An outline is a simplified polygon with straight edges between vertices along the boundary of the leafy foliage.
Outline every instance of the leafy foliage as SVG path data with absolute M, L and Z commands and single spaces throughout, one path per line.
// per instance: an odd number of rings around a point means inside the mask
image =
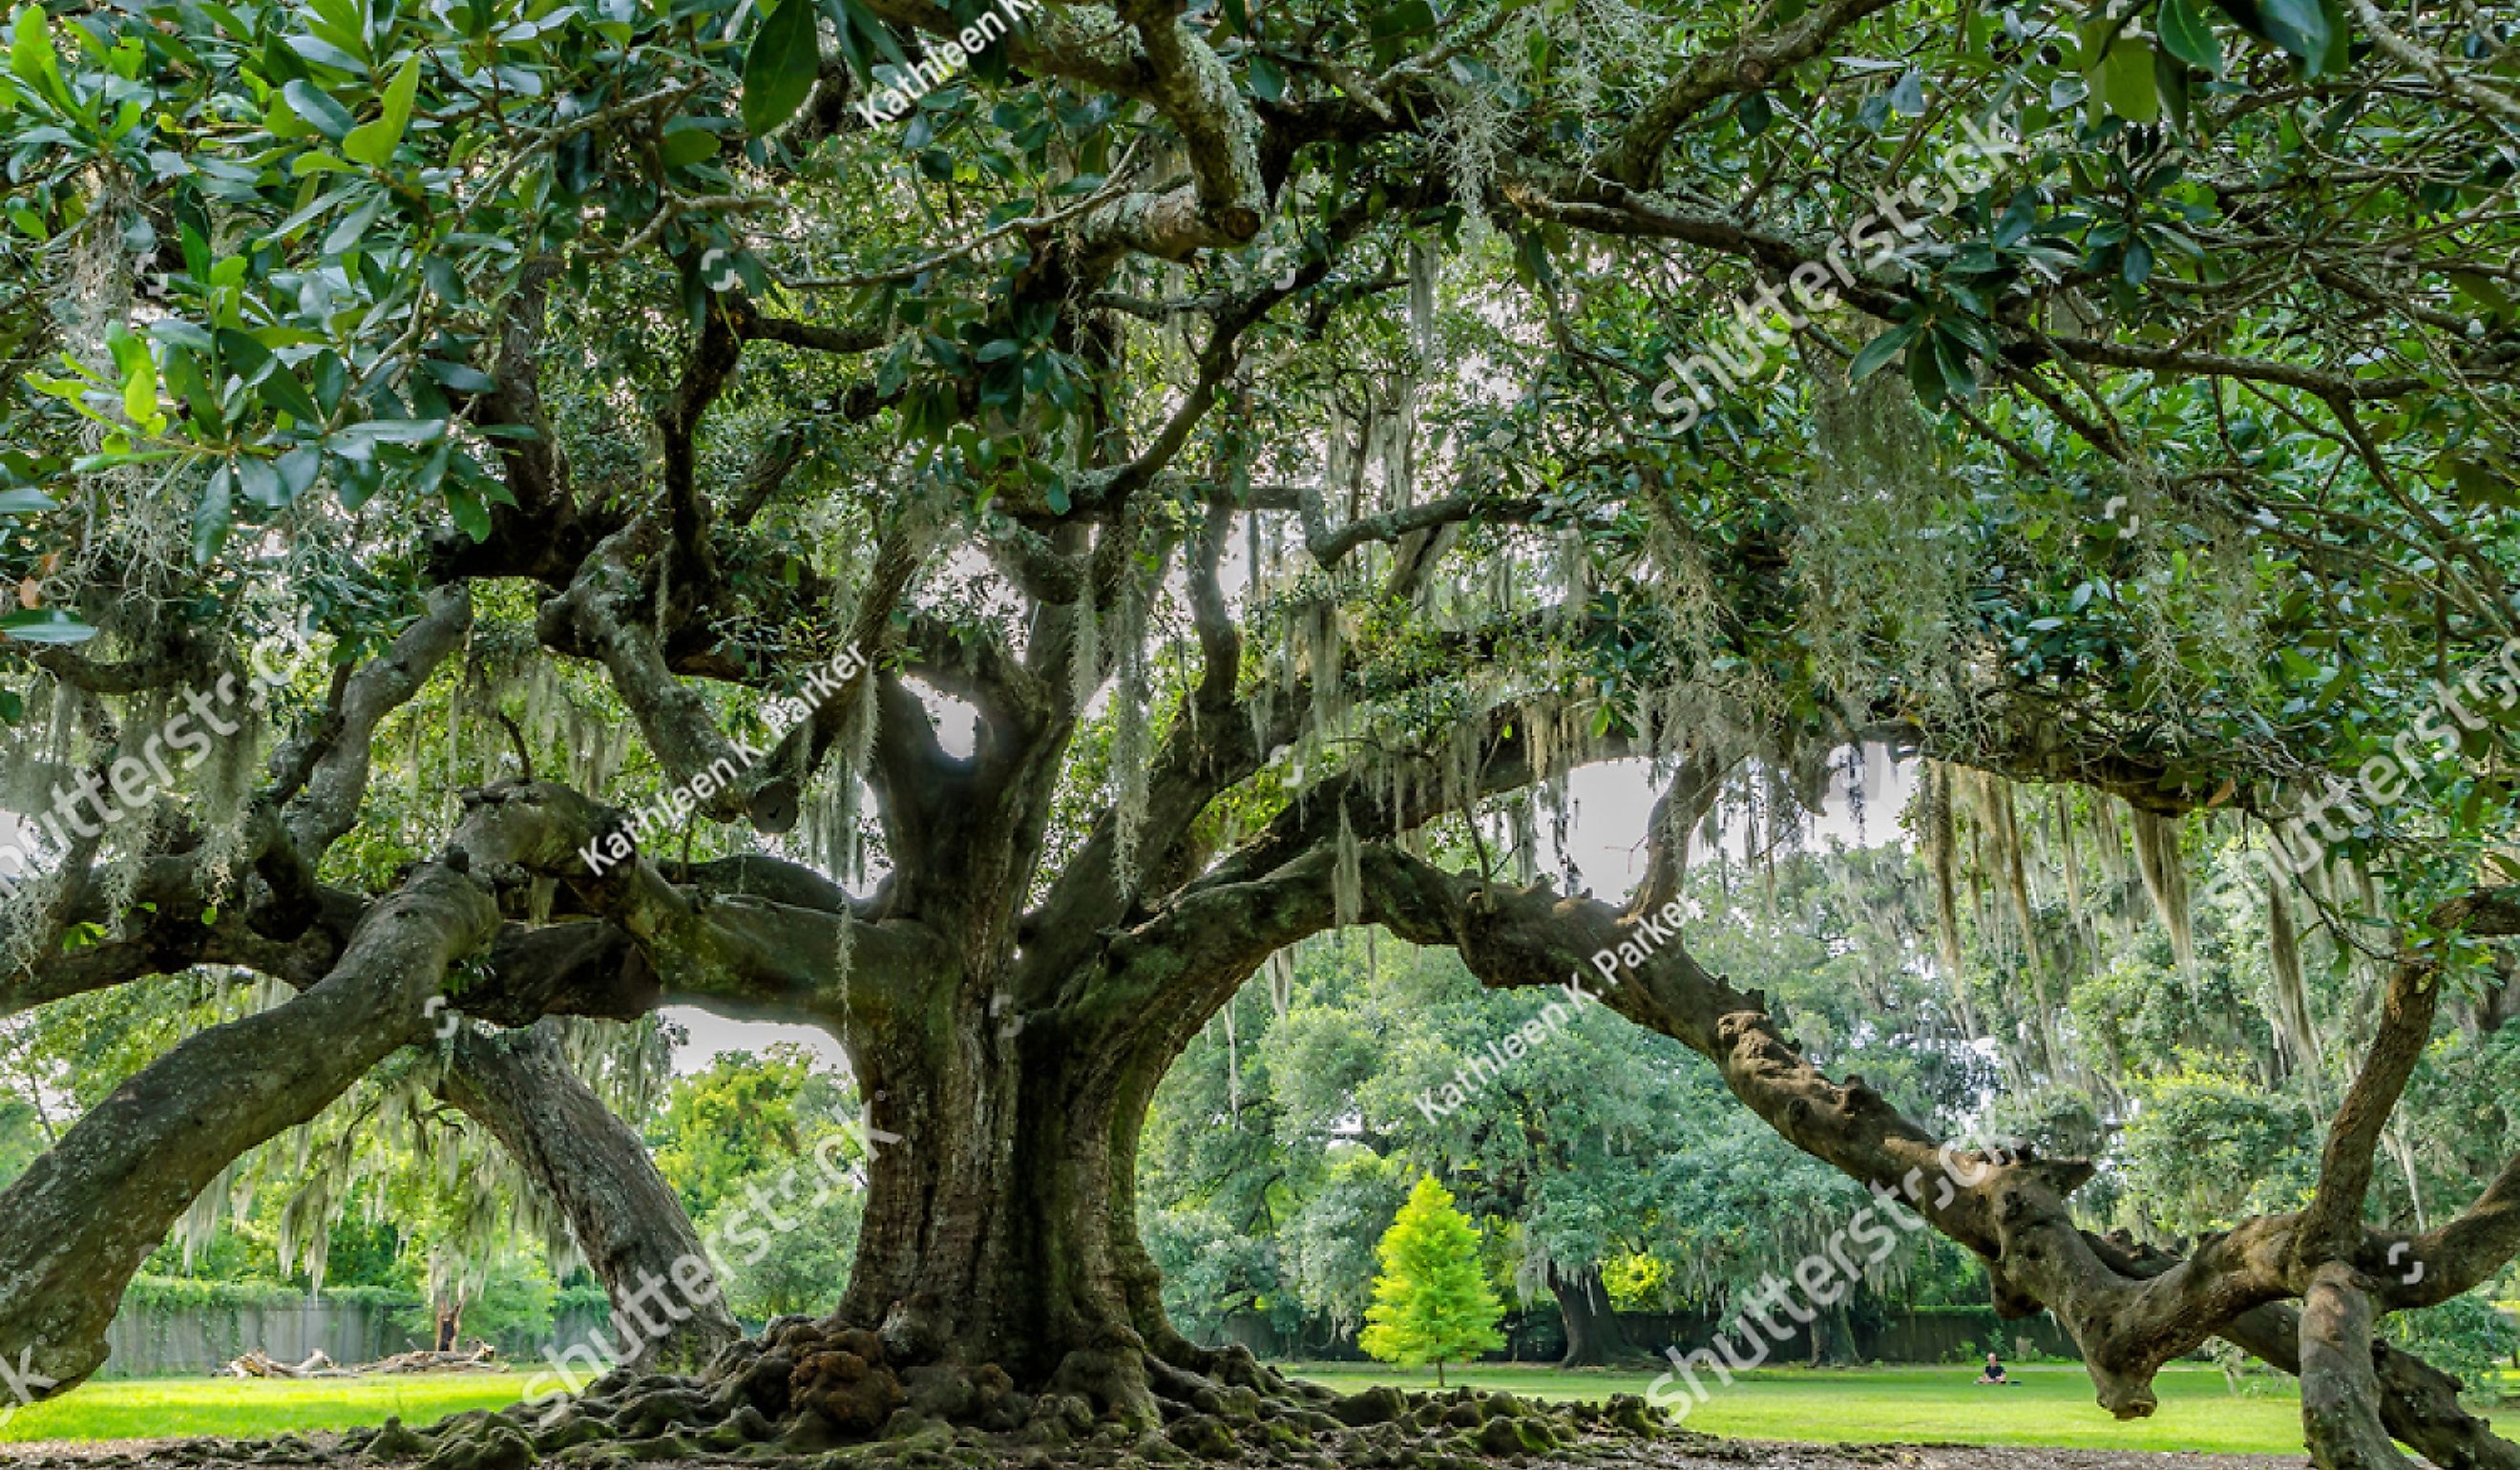
M 1382 1268 L 1359 1344 L 1374 1358 L 1406 1366 L 1435 1363 L 1440 1381 L 1444 1364 L 1504 1344 L 1495 1327 L 1504 1308 L 1488 1281 L 1479 1258 L 1477 1232 L 1454 1206 L 1453 1196 L 1429 1175 L 1420 1177 L 1375 1251 Z

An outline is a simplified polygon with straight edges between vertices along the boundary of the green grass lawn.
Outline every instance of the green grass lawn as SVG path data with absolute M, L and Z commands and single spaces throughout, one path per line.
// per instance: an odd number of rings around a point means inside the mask
M 1727 1436 L 1815 1442 L 1882 1441 L 2241 1452 L 2299 1453 L 2298 1404 L 2288 1380 L 2260 1379 L 2261 1393 L 2234 1398 L 2214 1369 L 2173 1368 L 2159 1377 L 2160 1411 L 2149 1420 L 2118 1425 L 2093 1403 L 2089 1380 L 2074 1366 L 2014 1367 L 2022 1386 L 1999 1389 L 1973 1386 L 1973 1366 L 1767 1370 L 1742 1375 L 1730 1387 L 1708 1378 L 1709 1399 L 1688 1412 L 1687 1427 Z M 0 1432 L 0 1441 L 101 1440 L 206 1435 L 256 1436 L 382 1423 L 389 1415 L 422 1424 L 461 1410 L 504 1406 L 521 1398 L 527 1373 L 295 1382 L 201 1378 L 93 1382 L 60 1398 L 20 1411 Z M 1654 1374 L 1486 1365 L 1448 1373 L 1448 1381 L 1547 1399 L 1604 1399 L 1615 1393 L 1644 1393 Z M 1433 1377 L 1361 1364 L 1285 1364 L 1289 1372 L 1348 1393 L 1378 1383 L 1432 1389 Z M 2497 1415 L 2503 1434 L 2520 1433 L 2520 1410 Z
M 468 1409 L 505 1406 L 522 1398 L 527 1373 L 435 1375 L 382 1375 L 360 1379 L 291 1381 L 200 1378 L 93 1381 L 58 1398 L 22 1409 L 0 1430 L 0 1442 L 50 1440 L 89 1441 L 207 1435 L 264 1437 L 283 1433 L 380 1424 L 389 1415 L 424 1423 Z
M 2234 1397 L 2215 1369 L 2177 1367 L 2162 1372 L 2156 1385 L 2161 1408 L 2149 1419 L 2120 1424 L 2094 1403 L 2092 1384 L 2077 1365 L 2014 1367 L 2020 1387 L 1975 1387 L 1975 1366 L 1756 1370 L 1729 1385 L 1703 1374 L 1709 1397 L 1687 1415 L 1687 1428 L 1732 1437 L 1815 1442 L 1880 1441 L 2231 1452 L 2301 1452 L 2298 1396 L 2289 1380 L 2253 1379 L 2260 1392 Z M 1655 1373 L 1483 1365 L 1447 1373 L 1448 1381 L 1552 1399 L 1602 1399 L 1617 1393 L 1644 1394 Z M 1369 1364 L 1285 1364 L 1285 1371 L 1347 1392 L 1379 1383 L 1431 1390 L 1434 1378 Z M 2496 1415 L 2502 1433 L 2520 1432 L 2520 1410 Z

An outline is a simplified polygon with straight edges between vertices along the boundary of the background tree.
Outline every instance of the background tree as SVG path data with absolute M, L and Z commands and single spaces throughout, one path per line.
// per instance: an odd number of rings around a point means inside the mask
M 1440 1387 L 1446 1362 L 1504 1345 L 1496 1328 L 1505 1309 L 1485 1276 L 1477 1231 L 1454 1206 L 1454 1196 L 1427 1175 L 1419 1178 L 1375 1250 L 1382 1269 L 1359 1345 L 1377 1359 L 1413 1368 L 1433 1362 Z

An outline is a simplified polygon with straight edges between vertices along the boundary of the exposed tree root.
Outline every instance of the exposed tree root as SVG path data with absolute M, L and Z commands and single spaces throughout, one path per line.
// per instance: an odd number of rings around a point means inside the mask
M 294 1437 L 260 1443 L 198 1441 L 151 1449 L 152 1463 L 417 1464 L 425 1470 L 521 1470 L 537 1464 L 598 1466 L 689 1459 L 735 1460 L 767 1466 L 969 1467 L 1215 1463 L 1457 1470 L 1545 1455 L 1552 1464 L 1604 1458 L 1642 1440 L 1712 1448 L 1709 1437 L 1679 1430 L 1635 1395 L 1601 1404 L 1537 1404 L 1504 1393 L 1410 1394 L 1382 1387 L 1348 1396 L 1280 1376 L 1238 1348 L 1203 1353 L 1199 1370 L 1140 1353 L 1074 1354 L 1038 1393 L 1023 1393 L 997 1365 L 901 1361 L 878 1331 L 786 1317 L 755 1338 L 729 1346 L 698 1376 L 614 1371 L 572 1400 L 463 1414 L 420 1430 L 393 1421 L 322 1447 Z M 1140 1397 L 1152 1406 L 1152 1422 L 1134 1421 L 1126 1405 Z M 1139 1384 L 1113 1400 L 1105 1371 Z

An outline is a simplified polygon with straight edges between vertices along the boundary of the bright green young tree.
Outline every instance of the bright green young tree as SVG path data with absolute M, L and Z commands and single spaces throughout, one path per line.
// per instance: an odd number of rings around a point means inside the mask
M 1360 1344 L 1372 1358 L 1408 1367 L 1433 1362 L 1441 1386 L 1445 1361 L 1504 1345 L 1498 1326 L 1504 1309 L 1479 1264 L 1477 1231 L 1455 1206 L 1454 1195 L 1428 1175 L 1422 1176 L 1376 1249 L 1382 1267 Z

